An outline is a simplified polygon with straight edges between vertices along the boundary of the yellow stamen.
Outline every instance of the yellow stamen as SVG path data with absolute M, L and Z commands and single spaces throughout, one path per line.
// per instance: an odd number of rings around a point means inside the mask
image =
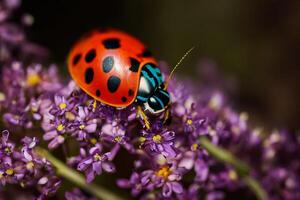
M 82 124 L 78 127 L 81 129 L 81 130 L 85 128 L 86 126 Z
M 62 110 L 66 108 L 67 106 L 67 104 L 65 103 L 60 103 L 59 106 L 60 109 Z
M 142 136 L 140 138 L 139 136 L 139 141 L 140 143 L 144 143 L 146 140 L 146 138 Z
M 5 100 L 6 98 L 5 94 L 1 92 L 0 93 L 0 102 Z
M 61 131 L 64 130 L 65 126 L 61 124 L 60 123 L 57 127 L 57 131 Z
M 26 164 L 26 168 L 29 170 L 32 170 L 34 166 L 34 163 L 31 161 Z
M 249 118 L 249 117 L 248 113 L 244 112 L 243 111 L 240 115 L 240 119 L 243 121 L 247 121 Z
M 8 169 L 4 172 L 8 175 L 12 175 L 14 172 L 15 171 L 11 168 Z
M 211 109 L 216 110 L 218 110 L 222 104 L 222 98 L 220 94 L 215 94 L 210 100 L 208 105 Z
M 11 153 L 11 149 L 8 147 L 6 147 L 5 150 L 6 153 Z
M 196 151 L 198 147 L 198 145 L 199 144 L 195 143 L 194 144 L 193 143 L 191 147 L 192 151 Z
M 228 175 L 231 180 L 237 180 L 238 176 L 236 172 L 234 170 L 230 170 Z
M 94 155 L 94 160 L 96 161 L 100 161 L 102 157 L 98 154 L 98 153 Z
M 171 173 L 172 172 L 168 166 L 164 166 L 162 167 L 157 171 L 156 172 L 156 176 L 162 177 L 163 178 L 167 178 Z
M 158 135 L 154 135 L 152 138 L 152 140 L 156 143 L 160 143 L 162 138 L 161 136 L 157 134 Z
M 93 144 L 96 144 L 97 143 L 97 139 L 93 138 L 91 140 L 90 138 L 90 142 Z
M 114 141 L 119 142 L 121 142 L 122 141 L 122 137 L 120 136 L 116 136 L 114 139 Z
M 67 112 L 66 111 L 65 116 L 67 119 L 72 121 L 75 120 L 76 116 L 72 113 L 71 112 Z
M 20 185 L 22 188 L 26 188 L 24 187 L 26 186 L 24 182 L 21 182 Z
M 27 80 L 26 81 L 28 86 L 34 86 L 40 83 L 41 79 L 39 75 L 35 73 L 34 73 L 32 74 L 31 74 L 27 76 Z
M 192 125 L 193 123 L 194 122 L 190 119 L 189 119 L 185 122 L 189 125 Z
M 38 108 L 36 107 L 32 107 L 30 108 L 32 113 L 36 113 L 38 110 Z
M 93 106 L 94 111 L 95 110 L 97 105 L 97 101 L 95 100 L 94 99 Z

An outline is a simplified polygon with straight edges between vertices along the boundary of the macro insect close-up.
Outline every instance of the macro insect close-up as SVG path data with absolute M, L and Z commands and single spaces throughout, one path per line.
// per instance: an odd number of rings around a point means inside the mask
M 164 83 L 161 71 L 157 66 L 157 61 L 152 57 L 150 52 L 140 41 L 129 35 L 120 31 L 112 30 L 101 30 L 90 33 L 79 41 L 72 50 L 70 54 L 68 64 L 69 70 L 73 78 L 80 87 L 91 96 L 101 102 L 116 107 L 125 107 L 136 101 L 152 113 L 158 113 L 163 111 L 169 104 L 169 95 L 164 87 Z
M 0 126 L 0 200 L 14 199 L 19 200 L 61 200 L 126 200 L 130 199 L 153 200 L 239 200 L 300 200 L 300 139 L 298 114 L 300 106 L 299 75 L 299 2 L 271 0 L 262 2 L 258 0 L 243 2 L 237 0 L 212 2 L 199 0 L 183 1 L 150 1 L 42 0 L 0 0 Z

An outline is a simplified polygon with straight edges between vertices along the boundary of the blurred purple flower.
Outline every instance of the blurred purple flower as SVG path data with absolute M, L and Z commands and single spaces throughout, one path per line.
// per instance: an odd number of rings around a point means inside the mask
M 75 188 L 71 191 L 69 191 L 65 192 L 65 196 L 66 200 L 96 200 L 96 198 L 90 197 L 89 197 L 83 193 L 80 189 L 76 188 Z
M 143 186 L 141 182 L 141 177 L 138 173 L 134 172 L 133 172 L 129 180 L 127 179 L 118 179 L 117 181 L 117 185 L 122 188 L 131 188 L 131 195 L 135 197 L 136 196 L 142 191 L 143 187 Z

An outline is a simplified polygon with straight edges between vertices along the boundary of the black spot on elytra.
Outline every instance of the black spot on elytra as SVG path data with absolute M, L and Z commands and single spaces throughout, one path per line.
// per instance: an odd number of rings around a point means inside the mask
M 116 38 L 109 38 L 111 39 L 107 39 L 103 41 L 103 45 L 104 45 L 106 49 L 115 49 L 120 47 L 120 40 Z
M 96 56 L 96 50 L 94 49 L 90 49 L 92 50 L 89 50 L 85 57 L 85 61 L 88 63 L 92 62 Z
M 133 72 L 138 72 L 140 64 L 140 62 L 134 58 L 130 57 L 130 61 L 131 65 L 129 69 L 130 70 Z
M 152 55 L 152 53 L 147 49 L 146 49 L 138 56 L 145 57 L 151 57 Z
M 109 57 L 105 57 L 102 63 L 102 67 L 104 72 L 107 73 L 111 71 L 114 65 L 114 58 L 111 56 L 107 56 Z
M 90 67 L 86 69 L 85 74 L 85 81 L 88 85 L 89 84 L 93 81 L 94 76 L 94 72 L 93 68 Z
M 127 100 L 127 98 L 123 96 L 121 99 L 122 102 L 126 102 Z
M 73 61 L 72 62 L 75 67 L 76 63 L 77 65 L 80 60 L 82 55 L 81 54 L 77 54 L 73 57 Z
M 135 92 L 131 89 L 129 89 L 128 92 L 128 96 L 132 96 L 134 93 Z
M 98 98 L 101 94 L 100 90 L 98 88 L 96 91 L 96 95 Z
M 116 76 L 110 76 L 107 83 L 108 90 L 112 93 L 116 92 L 119 87 L 121 82 L 120 78 L 119 78 Z

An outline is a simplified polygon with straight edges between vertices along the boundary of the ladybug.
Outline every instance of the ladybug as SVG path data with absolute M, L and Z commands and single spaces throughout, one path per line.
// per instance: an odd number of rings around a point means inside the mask
M 67 62 L 69 71 L 73 79 L 82 90 L 95 99 L 105 104 L 118 108 L 123 108 L 129 106 L 136 101 L 143 111 L 149 111 L 150 113 L 157 114 L 165 111 L 170 103 L 170 96 L 166 89 L 161 71 L 157 66 L 157 62 L 148 49 L 136 38 L 122 31 L 110 29 L 103 31 L 93 31 L 79 40 L 70 51 Z

